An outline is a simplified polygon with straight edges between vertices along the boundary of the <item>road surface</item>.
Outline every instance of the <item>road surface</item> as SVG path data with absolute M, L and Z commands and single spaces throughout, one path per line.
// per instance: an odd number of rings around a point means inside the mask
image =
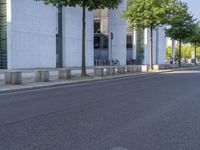
M 130 77 L 73 85 L 38 90 L 34 90 L 5 94 L 0 94 L 0 150 L 200 150 L 200 72 L 196 71 L 182 71 L 180 72 L 172 72 L 156 74 L 141 75 L 137 77 Z

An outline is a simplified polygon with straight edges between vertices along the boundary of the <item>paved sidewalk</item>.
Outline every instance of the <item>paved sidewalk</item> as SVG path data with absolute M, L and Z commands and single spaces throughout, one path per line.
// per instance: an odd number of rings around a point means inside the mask
M 3 70 L 0 70 L 0 93 L 6 93 L 24 90 L 37 89 L 51 87 L 56 86 L 60 86 L 68 84 L 76 84 L 80 83 L 93 82 L 101 80 L 105 80 L 109 79 L 120 78 L 135 76 L 139 76 L 147 74 L 160 73 L 167 72 L 171 72 L 179 70 L 200 70 L 200 68 L 198 67 L 192 67 L 190 68 L 185 68 L 169 69 L 156 71 L 139 73 L 129 73 L 117 75 L 101 77 L 94 76 L 91 74 L 87 77 L 83 79 L 84 78 L 80 78 L 80 74 L 78 73 L 81 71 L 75 71 L 73 74 L 73 78 L 69 80 L 59 80 L 58 77 L 58 73 L 55 68 L 55 70 L 50 72 L 50 81 L 48 82 L 35 82 L 34 79 L 34 74 L 33 70 L 31 71 L 27 71 L 24 73 L 23 74 L 23 84 L 21 85 L 5 85 L 4 80 L 4 75 Z
M 147 73 L 136 73 L 132 74 L 130 73 L 118 75 L 111 76 L 99 77 L 91 75 L 85 78 L 80 78 L 82 77 L 78 76 L 79 75 L 73 76 L 73 78 L 69 80 L 60 80 L 56 77 L 58 76 L 51 76 L 49 82 L 34 82 L 34 79 L 32 78 L 25 78 L 22 85 L 5 85 L 3 80 L 0 81 L 0 93 L 6 93 L 18 91 L 25 90 L 36 89 L 45 88 L 49 87 L 60 86 L 68 84 L 68 85 L 82 83 L 93 82 L 103 80 L 105 80 L 117 78 L 121 78 L 135 76 L 139 76 L 147 74 L 149 74 L 149 72 L 145 72 Z

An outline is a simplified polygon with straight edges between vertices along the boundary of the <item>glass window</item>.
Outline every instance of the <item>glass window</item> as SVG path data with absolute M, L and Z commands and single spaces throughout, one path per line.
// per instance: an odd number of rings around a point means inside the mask
M 144 30 L 138 30 L 136 33 L 136 37 L 137 35 L 136 40 L 136 51 L 137 59 L 136 57 L 137 64 L 142 64 L 144 59 Z
M 102 42 L 103 40 L 103 48 L 108 48 L 108 35 L 102 35 L 102 40 L 103 38 Z
M 94 20 L 94 33 L 100 33 L 101 31 L 101 26 L 99 18 L 98 20 Z
M 101 39 L 100 35 L 95 35 L 94 40 L 94 48 L 100 48 L 101 46 Z
M 129 48 L 133 48 L 133 36 L 134 35 L 128 34 L 126 40 L 126 47 Z
M 0 69 L 6 69 L 7 67 L 7 27 L 6 12 L 6 0 L 1 0 L 0 3 Z

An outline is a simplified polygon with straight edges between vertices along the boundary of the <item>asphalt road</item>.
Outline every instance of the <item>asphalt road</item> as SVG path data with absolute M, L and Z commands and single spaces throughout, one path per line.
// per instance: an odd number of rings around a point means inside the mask
M 139 77 L 132 77 L 95 82 L 84 84 L 67 86 L 38 90 L 19 92 L 0 95 L 0 150 L 200 150 L 200 72 L 190 72 L 179 72 L 159 74 L 153 74 L 143 75 Z

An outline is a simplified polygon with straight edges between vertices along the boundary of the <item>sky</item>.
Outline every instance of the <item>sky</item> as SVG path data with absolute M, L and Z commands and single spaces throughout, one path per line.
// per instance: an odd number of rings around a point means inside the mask
M 200 20 L 200 0 L 182 0 L 182 1 L 187 3 L 189 7 L 190 12 L 194 15 L 194 17 Z

